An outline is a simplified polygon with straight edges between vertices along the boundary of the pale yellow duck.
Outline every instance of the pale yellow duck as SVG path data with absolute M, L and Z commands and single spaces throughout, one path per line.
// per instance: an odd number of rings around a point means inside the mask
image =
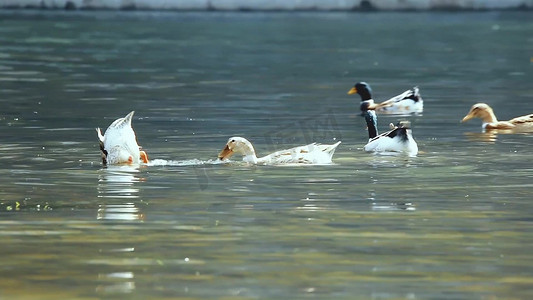
M 482 121 L 482 128 L 486 130 L 501 130 L 524 131 L 529 131 L 533 130 L 533 114 L 526 115 L 514 118 L 510 120 L 506 121 L 498 121 L 494 113 L 492 108 L 488 105 L 484 103 L 478 103 L 473 105 L 468 114 L 463 118 L 461 122 L 465 122 L 473 118 L 480 118 Z

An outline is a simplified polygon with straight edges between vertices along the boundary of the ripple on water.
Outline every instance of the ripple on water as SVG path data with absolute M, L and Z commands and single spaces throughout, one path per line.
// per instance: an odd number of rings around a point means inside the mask
M 12 77 L 0 77 L 0 81 L 13 82 L 44 82 L 49 81 L 45 78 L 30 78 Z
M 33 146 L 24 146 L 21 144 L 3 144 L 1 145 L 0 146 L 0 151 L 12 152 L 25 151 L 36 148 Z

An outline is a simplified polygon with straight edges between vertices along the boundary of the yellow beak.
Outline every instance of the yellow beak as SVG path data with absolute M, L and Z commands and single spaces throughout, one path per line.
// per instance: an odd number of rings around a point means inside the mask
M 221 160 L 224 160 L 230 157 L 234 154 L 233 150 L 230 149 L 228 145 L 226 145 L 222 151 L 218 154 L 218 158 Z
M 348 92 L 347 94 L 350 95 L 355 94 L 357 93 L 357 89 L 354 87 L 352 87 Z
M 464 117 L 461 121 L 461 123 L 463 123 L 473 118 L 474 116 L 474 115 L 469 113 L 469 114 Z

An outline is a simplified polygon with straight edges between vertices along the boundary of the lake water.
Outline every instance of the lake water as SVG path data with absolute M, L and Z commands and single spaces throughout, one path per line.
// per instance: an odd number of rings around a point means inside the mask
M 0 239 L 0 299 L 202 299 L 308 298 L 331 299 L 524 299 L 533 297 L 533 167 L 532 134 L 481 134 L 481 120 L 459 123 L 474 102 L 488 102 L 501 120 L 533 112 L 533 20 L 528 12 L 441 13 L 205 13 L 0 11 Z M 364 121 L 359 115 L 359 98 L 345 94 L 357 80 L 369 82 L 377 100 L 384 100 L 418 84 L 426 105 L 423 114 L 415 117 L 379 116 L 379 130 L 400 119 L 409 119 L 421 153 L 415 158 L 368 154 L 361 150 L 367 139 Z M 240 163 L 216 164 L 216 156 L 230 136 L 244 136 L 253 142 L 259 155 L 310 142 L 331 143 L 342 140 L 330 166 L 250 166 Z M 142 168 L 102 166 L 94 127 L 104 127 L 135 109 L 133 125 L 140 143 L 153 161 Z

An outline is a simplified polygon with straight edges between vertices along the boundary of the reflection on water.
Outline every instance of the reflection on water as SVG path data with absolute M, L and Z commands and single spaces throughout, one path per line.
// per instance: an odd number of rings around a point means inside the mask
M 145 181 L 144 178 L 139 177 L 140 173 L 137 168 L 128 166 L 111 166 L 102 169 L 98 177 L 98 197 L 105 198 L 132 198 L 134 199 L 139 198 L 139 188 L 135 185 L 141 181 Z
M 138 167 L 124 166 L 108 166 L 99 170 L 97 187 L 98 191 L 98 197 L 106 202 L 98 204 L 96 220 L 101 221 L 126 222 L 139 221 L 143 222 L 145 217 L 138 205 L 140 202 L 140 190 L 139 183 L 147 181 L 142 175 Z M 120 271 L 114 270 L 109 273 L 98 273 L 98 284 L 95 290 L 97 294 L 105 295 L 122 294 L 130 294 L 136 289 L 135 278 L 135 273 L 128 268 L 127 262 Z M 111 255 L 113 259 L 121 261 L 128 260 L 128 254 L 136 253 L 134 247 L 109 248 L 99 249 L 99 253 L 106 256 Z M 94 265 L 94 261 L 89 263 Z
M 404 202 L 406 203 L 396 203 L 384 204 L 372 203 L 372 210 L 385 211 L 403 210 L 408 211 L 415 211 L 416 209 L 413 205 L 413 204 L 409 202 Z
M 480 132 L 465 132 L 464 134 L 468 141 L 477 142 L 494 143 L 498 140 L 497 139 L 499 132 L 496 130 L 490 130 L 492 131 Z
M 144 215 L 140 212 L 139 208 L 136 207 L 134 203 L 126 203 L 122 204 L 101 204 L 98 209 L 97 220 L 108 220 L 127 221 L 140 220 L 140 221 L 144 220 Z
M 499 135 L 525 135 L 533 133 L 533 129 L 529 130 L 523 130 L 519 131 L 515 130 L 511 130 L 493 129 L 495 130 L 490 130 L 479 132 L 465 132 L 464 134 L 468 141 L 478 142 L 493 143 L 497 141 Z
M 134 273 L 132 272 L 113 272 L 115 273 L 101 274 L 98 275 L 98 280 L 106 283 L 96 286 L 96 292 L 100 294 L 127 294 L 132 292 L 135 290 Z
M 139 194 L 140 188 L 136 185 L 147 180 L 140 176 L 140 172 L 138 168 L 127 166 L 110 166 L 101 169 L 98 178 L 98 198 L 110 199 L 126 199 L 133 200 L 141 198 Z M 134 202 L 127 202 L 123 203 L 107 203 L 99 204 L 97 215 L 97 220 L 110 220 L 123 221 L 144 220 L 144 216 Z

